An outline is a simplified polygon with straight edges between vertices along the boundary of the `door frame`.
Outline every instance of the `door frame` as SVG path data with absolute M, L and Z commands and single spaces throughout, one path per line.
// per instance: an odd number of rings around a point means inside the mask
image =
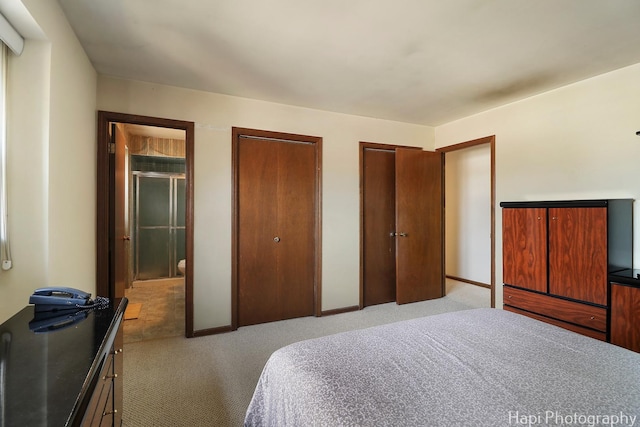
M 443 153 L 445 158 L 444 167 L 446 170 L 446 153 L 452 152 L 481 145 L 488 144 L 490 149 L 490 169 L 491 182 L 490 187 L 491 197 L 491 223 L 490 227 L 491 243 L 491 281 L 490 285 L 491 295 L 491 307 L 495 308 L 495 213 L 496 191 L 495 156 L 495 135 L 484 137 L 436 149 L 437 152 Z M 446 276 L 446 277 L 476 285 L 487 286 L 474 281 Z
M 315 247 L 314 308 L 315 317 L 320 317 L 322 304 L 321 283 L 322 227 L 322 146 L 322 137 L 318 137 L 246 128 L 232 127 L 232 278 L 231 301 L 231 330 L 238 330 L 238 313 L 239 295 L 238 271 L 240 267 L 239 256 L 239 183 L 239 142 L 241 137 L 245 136 L 257 139 L 263 139 L 269 141 L 300 142 L 309 143 L 314 146 L 316 157 L 316 167 L 315 176 L 316 180 L 315 199 L 316 206 L 315 225 Z
M 124 297 L 124 289 L 116 289 L 113 265 L 110 255 L 116 236 L 110 234 L 110 224 L 114 215 L 109 206 L 109 200 L 113 195 L 116 189 L 111 186 L 110 164 L 113 160 L 109 152 L 109 123 L 113 122 L 179 129 L 185 131 L 185 162 L 186 166 L 185 175 L 186 194 L 185 215 L 185 255 L 187 260 L 185 275 L 185 337 L 194 337 L 193 306 L 193 254 L 194 182 L 194 122 L 176 120 L 106 111 L 98 111 L 97 128 L 97 213 L 96 284 L 97 294 L 107 295 L 112 299 Z

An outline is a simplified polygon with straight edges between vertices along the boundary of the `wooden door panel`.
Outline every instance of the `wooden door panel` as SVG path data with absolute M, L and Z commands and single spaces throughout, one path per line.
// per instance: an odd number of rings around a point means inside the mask
M 127 170 L 125 166 L 126 154 L 126 139 L 123 133 L 120 129 L 121 125 L 112 123 L 112 140 L 115 145 L 115 156 L 114 169 L 112 175 L 114 178 L 114 240 L 114 259 L 113 263 L 114 291 L 116 298 L 121 298 L 125 296 L 125 289 L 128 283 L 129 269 L 129 253 L 130 245 L 128 225 L 128 212 L 126 208 L 126 198 L 127 190 L 125 187 Z
M 503 220 L 503 282 L 515 286 L 547 293 L 547 224 L 545 208 L 510 208 L 502 210 Z
M 591 207 L 587 208 L 549 208 L 549 293 L 602 305 L 607 305 L 607 211 L 605 207 L 598 208 Z
M 315 214 L 317 208 L 315 204 L 316 184 L 315 175 L 316 167 L 315 148 L 314 144 L 279 142 L 278 149 L 277 233 L 280 240 L 276 245 L 277 255 L 277 270 L 280 318 L 285 319 L 313 315 L 314 311 L 315 249 Z
M 238 321 L 240 325 L 250 325 L 279 319 L 280 313 L 276 271 L 277 260 L 275 248 L 277 244 L 273 239 L 277 236 L 277 206 L 275 202 L 277 195 L 277 180 L 278 158 L 277 150 L 273 150 L 270 144 L 260 140 L 240 138 L 238 150 L 238 196 L 238 250 L 239 256 L 238 287 Z
M 438 153 L 407 149 L 396 149 L 396 231 L 401 234 L 396 238 L 396 300 L 399 304 L 437 298 L 444 296 L 443 215 L 443 202 L 442 155 Z
M 395 152 L 391 150 L 373 149 L 365 148 L 363 156 L 363 229 L 364 234 L 363 263 L 363 305 L 367 306 L 395 301 L 396 295 L 396 263 L 395 239 L 392 235 L 396 228 L 395 219 Z
M 629 286 L 615 284 L 611 284 L 611 343 L 616 345 L 621 346 L 636 352 L 640 352 L 640 332 L 637 325 L 640 323 L 640 289 Z

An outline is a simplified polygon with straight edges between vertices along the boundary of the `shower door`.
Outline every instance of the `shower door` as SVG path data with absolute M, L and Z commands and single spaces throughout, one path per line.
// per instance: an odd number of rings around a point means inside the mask
M 144 280 L 173 277 L 177 276 L 177 263 L 185 257 L 185 180 L 183 175 L 141 172 L 134 172 L 134 249 L 134 280 Z

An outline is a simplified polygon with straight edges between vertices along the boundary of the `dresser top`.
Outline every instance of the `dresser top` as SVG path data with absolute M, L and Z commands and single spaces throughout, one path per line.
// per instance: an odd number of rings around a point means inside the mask
M 590 199 L 588 200 L 558 200 L 536 201 L 508 201 L 500 202 L 500 207 L 505 208 L 551 208 L 574 207 L 608 207 L 613 204 L 615 205 L 632 206 L 634 199 Z
M 626 269 L 619 271 L 610 273 L 608 278 L 610 282 L 614 282 L 623 284 L 634 287 L 640 288 L 640 269 Z
M 0 425 L 41 426 L 64 426 L 69 424 L 77 414 L 84 397 L 90 387 L 90 380 L 100 369 L 101 356 L 110 346 L 128 301 L 124 298 L 106 309 L 97 309 L 68 311 L 52 320 L 53 313 L 34 313 L 34 306 L 27 306 L 0 326 L 0 406 Z M 57 324 L 58 328 L 43 332 L 36 332 L 50 323 Z

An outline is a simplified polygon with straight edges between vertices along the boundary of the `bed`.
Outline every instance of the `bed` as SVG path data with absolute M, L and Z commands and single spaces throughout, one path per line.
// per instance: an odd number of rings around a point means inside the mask
M 610 425 L 618 419 L 618 425 L 640 425 L 640 354 L 504 310 L 485 308 L 446 313 L 303 341 L 284 347 L 273 353 L 265 365 L 245 417 L 245 426 L 493 426 L 504 425 Z

